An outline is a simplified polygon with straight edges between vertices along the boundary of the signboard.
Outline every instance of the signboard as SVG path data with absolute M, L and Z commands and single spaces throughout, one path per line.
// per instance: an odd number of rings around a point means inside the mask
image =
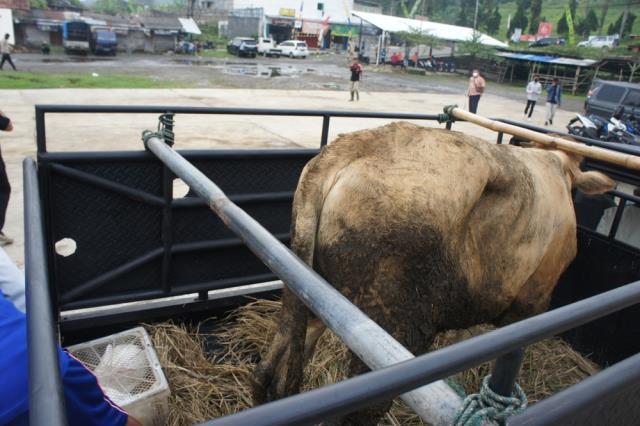
M 0 9 L 0 33 L 3 36 L 8 33 L 10 35 L 9 40 L 9 44 L 15 45 L 14 29 L 12 13 L 12 9 Z
M 567 6 L 565 12 L 566 20 L 568 28 L 568 31 L 569 45 L 574 45 L 575 43 L 575 32 L 574 28 L 573 19 L 569 6 Z
M 282 16 L 291 17 L 295 17 L 296 15 L 296 10 L 292 8 L 280 8 L 279 11 L 279 15 Z
M 331 34 L 334 36 L 350 37 L 355 36 L 359 34 L 358 27 L 354 27 L 349 25 L 335 24 L 331 24 Z
M 552 24 L 549 22 L 540 21 L 538 29 L 537 34 L 536 33 L 537 38 L 543 38 L 548 37 L 551 35 L 552 31 Z
M 511 37 L 511 39 L 514 43 L 519 41 L 522 34 L 522 29 L 520 28 L 515 28 Z

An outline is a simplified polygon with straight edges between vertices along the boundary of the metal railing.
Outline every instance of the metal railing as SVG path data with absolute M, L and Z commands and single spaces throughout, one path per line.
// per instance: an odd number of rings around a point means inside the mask
M 310 424 L 325 418 L 344 414 L 393 397 L 483 362 L 517 352 L 523 347 L 538 340 L 570 329 L 640 302 L 640 281 L 520 322 L 416 358 L 303 394 L 251 409 L 235 415 L 212 421 L 206 424 Z M 29 335 L 30 343 L 30 374 L 35 384 L 50 382 L 48 392 L 40 392 L 40 388 L 30 387 L 31 423 L 35 425 L 65 424 L 64 403 L 59 374 L 51 373 L 58 370 L 52 359 L 56 346 L 54 321 L 50 304 L 47 309 L 29 309 L 30 330 L 37 326 L 39 331 Z M 319 117 L 323 118 L 321 145 L 327 144 L 330 117 L 343 117 L 434 120 L 440 119 L 441 115 L 366 113 L 355 112 L 173 107 L 67 106 L 36 106 L 36 118 L 38 153 L 46 153 L 45 113 L 159 113 L 174 112 L 190 114 L 282 115 Z M 28 306 L 42 306 L 54 300 L 48 289 L 40 201 L 37 189 L 35 165 L 31 159 L 25 163 L 25 225 L 27 229 L 26 262 L 28 282 L 41 282 L 37 293 L 27 294 Z M 244 238 L 248 246 L 260 247 L 256 236 L 267 237 L 268 232 L 237 222 L 232 229 Z M 279 265 L 285 282 L 298 273 L 306 274 L 314 272 L 295 257 L 292 265 L 287 261 Z M 520 362 L 502 361 L 504 382 L 509 382 L 513 373 L 507 372 Z M 278 264 L 266 246 L 262 258 L 270 268 Z M 229 208 L 231 222 L 236 214 L 247 215 L 235 205 L 232 209 L 226 202 L 219 209 Z M 608 375 L 621 376 L 625 369 L 605 370 Z M 634 357 L 627 362 L 640 371 L 640 361 Z M 498 134 L 498 143 L 502 142 L 503 134 Z M 603 144 L 589 140 L 594 146 Z M 206 192 L 207 184 L 199 189 Z M 451 122 L 447 122 L 447 128 L 451 128 Z
M 23 162 L 25 242 L 25 271 L 27 319 L 27 339 L 29 362 L 29 422 L 33 425 L 43 425 L 62 426 L 67 424 L 64 396 L 59 368 L 57 333 L 57 322 L 53 314 L 51 292 L 48 279 L 42 213 L 35 160 L 27 157 Z

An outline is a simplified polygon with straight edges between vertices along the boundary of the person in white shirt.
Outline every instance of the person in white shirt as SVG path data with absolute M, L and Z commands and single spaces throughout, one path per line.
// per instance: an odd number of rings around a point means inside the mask
M 523 117 L 527 117 L 528 113 L 528 120 L 530 121 L 535 106 L 539 96 L 542 91 L 542 86 L 539 81 L 539 77 L 537 74 L 532 81 L 528 83 L 526 88 L 527 98 L 527 103 L 525 108 Z
M 0 65 L 0 71 L 3 68 L 5 61 L 9 63 L 15 72 L 16 68 L 12 60 L 10 55 L 11 51 L 11 46 L 9 43 L 10 34 L 5 34 L 3 39 L 0 42 L 0 52 L 1 56 Z

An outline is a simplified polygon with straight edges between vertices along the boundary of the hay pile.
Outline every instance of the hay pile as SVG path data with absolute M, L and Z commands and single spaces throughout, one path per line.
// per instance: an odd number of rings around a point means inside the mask
M 175 426 L 189 425 L 236 412 L 251 406 L 249 378 L 260 355 L 266 349 L 274 333 L 280 303 L 272 301 L 256 301 L 237 310 L 218 327 L 214 334 L 201 333 L 198 328 L 189 328 L 169 322 L 151 325 L 146 325 L 171 388 L 170 415 L 166 425 Z M 560 339 L 552 338 L 528 347 L 518 381 L 526 393 L 531 404 L 600 371 L 597 365 L 582 356 Z M 315 355 L 306 367 L 304 389 L 316 388 L 322 385 L 339 381 L 346 377 L 348 351 L 334 334 L 326 332 L 319 341 Z M 389 425 L 423 425 L 419 418 L 400 401 L 396 400 L 382 424 Z M 483 377 L 491 371 L 491 365 L 487 363 L 475 368 L 461 373 L 455 377 L 468 393 L 477 392 Z M 452 331 L 438 335 L 432 349 L 436 349 L 490 330 L 490 326 L 477 326 L 468 330 Z M 215 341 L 215 350 L 211 353 L 204 353 L 205 341 Z

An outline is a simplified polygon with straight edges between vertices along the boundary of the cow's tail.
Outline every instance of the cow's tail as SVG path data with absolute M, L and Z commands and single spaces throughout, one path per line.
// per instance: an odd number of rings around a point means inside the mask
M 253 401 L 254 405 L 298 393 L 303 377 L 303 363 L 305 355 L 305 341 L 309 312 L 302 302 L 285 286 L 282 297 L 282 308 L 275 335 L 270 347 L 257 366 L 252 379 Z M 292 249 L 304 262 L 313 267 L 313 263 L 316 235 L 323 199 L 323 182 L 316 173 L 321 156 L 311 161 L 303 170 L 294 199 L 292 217 Z

